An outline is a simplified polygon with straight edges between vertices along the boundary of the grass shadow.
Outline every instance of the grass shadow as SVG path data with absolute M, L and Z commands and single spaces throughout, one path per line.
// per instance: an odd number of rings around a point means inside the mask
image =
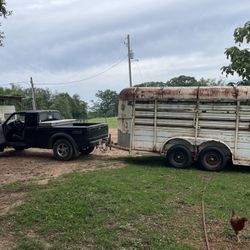
M 166 157 L 162 156 L 125 156 L 123 157 L 119 157 L 119 161 L 121 161 L 125 164 L 130 164 L 140 166 L 152 167 L 163 168 L 172 168 L 167 164 Z M 230 164 L 221 172 L 225 172 L 229 173 L 231 172 L 244 173 L 250 173 L 250 166 L 236 165 Z M 187 169 L 194 170 L 203 171 L 209 173 L 209 171 L 202 170 L 198 165 L 197 163 L 194 163 L 192 167 L 191 167 Z M 117 161 L 117 158 L 112 158 L 109 160 L 113 161 Z M 184 169 L 179 169 L 182 170 Z
M 226 172 L 230 172 L 245 173 L 249 173 L 250 175 L 250 166 L 236 165 L 231 164 L 224 169 L 226 170 L 222 170 Z
M 119 160 L 126 164 L 130 164 L 135 165 L 153 167 L 166 167 L 167 165 L 165 157 L 157 156 L 123 156 L 125 157 L 120 157 Z M 111 160 L 117 161 L 117 159 L 113 158 Z

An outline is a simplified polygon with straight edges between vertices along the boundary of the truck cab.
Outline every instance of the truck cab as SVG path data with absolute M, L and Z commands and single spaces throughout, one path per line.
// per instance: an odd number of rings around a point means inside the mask
M 44 111 L 36 112 L 31 111 L 27 112 L 15 112 L 9 116 L 9 118 L 1 125 L 0 130 L 0 149 L 6 144 L 9 146 L 13 146 L 15 149 L 19 149 L 28 147 L 33 145 L 36 138 L 29 137 L 28 131 L 38 128 L 40 122 L 47 121 L 60 120 L 62 119 L 60 113 L 57 111 Z

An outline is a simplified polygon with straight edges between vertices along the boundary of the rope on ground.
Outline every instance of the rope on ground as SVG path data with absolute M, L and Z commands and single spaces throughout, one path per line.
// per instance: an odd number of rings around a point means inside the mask
M 205 209 L 205 204 L 204 199 L 205 193 L 209 180 L 208 180 L 204 187 L 202 194 L 201 202 L 202 212 L 202 220 L 204 233 L 206 244 L 207 250 L 210 250 L 209 240 L 208 239 L 207 228 L 206 224 Z

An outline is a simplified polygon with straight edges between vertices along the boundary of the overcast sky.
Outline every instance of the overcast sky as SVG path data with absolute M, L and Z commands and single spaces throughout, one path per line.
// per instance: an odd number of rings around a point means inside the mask
M 128 80 L 127 49 L 124 43 L 127 34 L 131 35 L 131 43 L 135 59 L 132 64 L 133 84 L 150 81 L 161 81 L 165 82 L 173 77 L 184 75 L 195 76 L 198 80 L 202 77 L 209 78 L 226 79 L 221 73 L 220 68 L 228 63 L 224 53 L 225 48 L 234 45 L 233 38 L 233 32 L 235 28 L 241 26 L 250 19 L 250 1 L 244 0 L 126 0 L 24 0 L 7 0 L 8 8 L 13 10 L 13 15 L 5 20 L 1 20 L 2 24 L 1 28 L 5 33 L 4 47 L 0 49 L 0 85 L 5 85 L 11 82 L 18 82 L 27 81 L 19 84 L 27 88 L 30 76 L 32 76 L 37 87 L 46 87 L 59 92 L 65 91 L 71 94 L 77 93 L 86 101 L 93 99 L 97 90 L 113 89 L 119 91 L 129 85 Z M 83 79 L 79 82 L 67 83 L 67 82 Z

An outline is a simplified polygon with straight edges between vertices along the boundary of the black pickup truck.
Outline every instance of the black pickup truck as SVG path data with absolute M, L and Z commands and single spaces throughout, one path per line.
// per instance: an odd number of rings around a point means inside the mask
M 62 119 L 60 113 L 54 110 L 46 111 L 38 111 L 16 112 L 11 115 L 4 123 L 0 125 L 0 151 L 3 151 L 5 147 L 12 147 L 17 150 L 21 150 L 29 148 L 46 148 L 53 149 L 53 152 L 56 159 L 61 160 L 69 160 L 80 155 L 80 153 L 85 154 L 89 154 L 98 144 L 105 143 L 108 139 L 108 125 L 101 123 L 77 123 L 72 119 Z

